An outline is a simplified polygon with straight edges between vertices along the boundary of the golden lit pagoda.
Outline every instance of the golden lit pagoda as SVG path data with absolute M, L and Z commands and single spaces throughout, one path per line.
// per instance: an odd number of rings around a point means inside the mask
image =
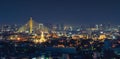
M 40 42 L 45 42 L 46 40 L 44 37 L 44 33 L 42 31 L 41 34 Z
M 41 32 L 41 36 L 40 39 L 35 39 L 34 42 L 37 43 L 41 43 L 46 41 L 45 36 L 44 38 L 44 34 L 45 33 Z

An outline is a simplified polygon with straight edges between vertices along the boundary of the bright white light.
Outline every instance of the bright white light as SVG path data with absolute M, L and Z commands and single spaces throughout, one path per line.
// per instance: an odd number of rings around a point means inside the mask
M 34 57 L 34 58 L 31 59 L 38 59 Z
M 103 32 L 104 31 L 99 32 L 102 34 Z
M 41 59 L 46 59 L 43 57 L 41 57 Z
M 114 39 L 116 39 L 116 37 L 114 36 L 111 37 Z

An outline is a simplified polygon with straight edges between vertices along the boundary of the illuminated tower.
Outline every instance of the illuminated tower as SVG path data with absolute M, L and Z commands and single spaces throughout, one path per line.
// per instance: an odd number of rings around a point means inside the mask
M 44 33 L 42 31 L 41 34 L 40 42 L 45 42 L 46 40 L 44 37 Z
M 33 22 L 32 17 L 30 17 L 29 26 L 30 26 L 29 33 L 32 33 L 33 29 Z

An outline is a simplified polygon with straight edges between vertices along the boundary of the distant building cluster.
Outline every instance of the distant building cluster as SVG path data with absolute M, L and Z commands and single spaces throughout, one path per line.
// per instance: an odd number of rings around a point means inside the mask
M 120 41 L 120 26 L 118 25 L 110 25 L 112 24 L 107 25 L 103 24 L 91 25 L 80 25 L 74 26 L 76 25 L 57 24 L 48 24 L 38 23 L 32 20 L 32 18 L 31 17 L 29 22 L 24 25 L 20 25 L 14 24 L 16 25 L 0 25 L 0 50 L 1 48 L 0 52 L 4 53 L 0 55 L 3 56 L 5 51 L 5 54 L 15 55 L 16 57 L 16 53 L 21 53 L 25 54 L 27 53 L 31 53 L 31 51 L 36 54 L 41 51 L 42 53 L 46 48 L 46 51 L 50 49 L 50 51 L 54 52 L 54 48 L 55 49 L 66 49 L 66 50 L 64 51 L 60 50 L 63 52 L 64 52 L 67 51 L 67 53 L 68 53 L 67 56 L 72 56 L 71 59 L 77 58 L 76 56 L 80 57 L 80 56 L 84 59 L 86 59 L 86 55 L 87 56 L 90 58 L 105 58 L 109 56 L 107 52 L 108 51 L 109 51 L 114 55 L 110 57 L 115 58 L 119 58 L 118 56 L 120 55 L 119 51 Z M 76 55 L 68 55 L 69 53 L 76 53 Z M 70 51 L 68 51 L 67 50 L 68 49 L 73 49 Z M 8 49 L 6 52 L 5 49 L 8 48 Z M 13 48 L 14 48 L 14 52 L 13 50 L 10 49 Z M 60 52 L 57 50 L 57 51 L 55 50 L 56 52 Z M 62 59 L 58 57 L 56 57 L 59 59 Z M 114 54 L 111 52 L 114 51 Z M 9 46 L 9 48 L 7 47 L 5 46 Z M 46 54 L 48 53 L 46 52 L 45 52 Z M 107 54 L 108 56 L 105 55 Z M 2 52 L 3 50 L 4 52 Z M 12 53 L 10 52 L 12 51 Z M 29 49 L 30 48 L 32 49 Z M 75 52 L 76 51 L 78 52 Z M 50 55 L 49 56 L 50 58 Z M 102 56 L 103 55 L 105 56 Z
M 22 39 L 23 40 L 27 40 L 29 38 L 36 39 L 40 38 L 41 31 L 42 32 L 43 32 L 46 39 L 53 38 L 58 38 L 62 36 L 69 37 L 71 37 L 73 39 L 88 39 L 99 40 L 104 41 L 104 39 L 117 39 L 120 35 L 120 25 L 104 24 L 87 25 L 81 25 L 83 24 L 79 25 L 75 26 L 75 25 L 57 24 L 48 24 L 38 23 L 32 20 L 32 18 L 30 18 L 30 21 L 24 25 L 17 25 L 19 24 L 11 25 L 1 25 L 0 28 L 0 39 L 9 39 L 13 40 L 13 39 L 17 40 L 18 38 L 18 40 Z M 30 35 L 27 35 L 28 34 Z

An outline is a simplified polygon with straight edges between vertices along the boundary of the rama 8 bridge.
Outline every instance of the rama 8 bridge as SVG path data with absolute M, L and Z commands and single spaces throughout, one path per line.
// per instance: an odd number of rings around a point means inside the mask
M 26 24 L 19 28 L 18 32 L 26 32 L 31 34 L 32 33 L 40 33 L 41 31 L 45 33 L 49 33 L 48 32 L 49 29 L 41 23 L 38 23 L 33 20 L 31 16 L 30 19 Z

